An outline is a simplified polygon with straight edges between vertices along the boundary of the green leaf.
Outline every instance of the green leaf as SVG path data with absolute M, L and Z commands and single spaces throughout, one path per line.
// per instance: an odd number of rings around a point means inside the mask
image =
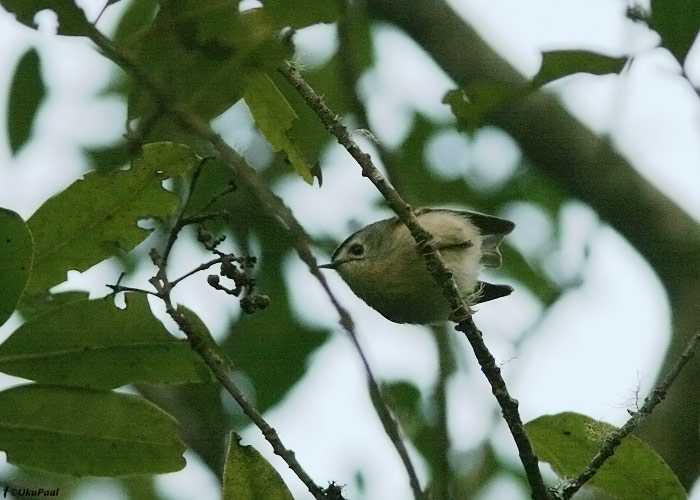
M 104 389 L 119 387 L 131 383 L 169 384 L 212 380 L 208 370 L 186 341 L 174 338 L 152 314 L 145 296 L 141 294 L 129 294 L 126 310 L 117 309 L 110 298 L 91 301 L 75 301 L 31 318 L 20 326 L 0 347 L 0 371 L 39 382 Z
M 282 151 L 295 170 L 307 183 L 312 184 L 314 176 L 312 173 L 313 167 L 307 160 L 299 147 L 292 137 L 290 137 L 289 132 L 298 117 L 288 102 L 268 75 L 264 73 L 258 73 L 251 77 L 244 98 L 258 127 L 276 152 Z
M 241 14 L 238 10 L 238 2 L 234 0 L 181 0 L 163 3 L 154 21 L 136 39 L 134 50 L 137 60 L 172 95 L 172 99 L 207 120 L 217 117 L 240 99 L 247 84 L 247 74 L 258 71 L 273 71 L 290 52 L 279 36 L 279 30 L 262 9 L 254 9 Z M 149 117 L 157 111 L 150 94 L 139 86 L 133 89 L 129 105 L 130 118 Z
M 78 301 L 86 301 L 89 297 L 89 292 L 85 291 L 69 291 L 52 294 L 39 294 L 26 297 L 23 297 L 18 306 L 18 310 L 26 320 L 39 314 L 64 306 L 70 303 Z
M 287 0 L 269 0 L 264 3 L 264 7 L 281 27 L 290 26 L 297 29 L 320 23 L 328 23 L 335 22 L 338 18 L 340 14 L 340 2 L 337 0 L 298 0 L 294 2 L 290 2 Z
M 457 119 L 459 129 L 473 132 L 487 123 L 490 114 L 518 98 L 524 95 L 525 89 L 500 83 L 480 82 L 474 82 L 462 88 L 448 91 L 441 102 L 450 106 L 452 112 Z
M 39 54 L 35 49 L 30 49 L 22 56 L 17 65 L 11 85 L 8 100 L 8 132 L 10 148 L 13 155 L 17 154 L 30 138 L 37 113 L 46 96 L 46 88 L 41 74 Z
M 253 446 L 245 446 L 240 444 L 241 437 L 232 431 L 224 470 L 223 483 L 223 500 L 294 500 L 291 494 L 278 473 L 260 454 Z
M 158 0 L 132 0 L 125 8 L 114 31 L 112 39 L 117 44 L 121 46 L 131 45 L 134 37 L 146 30 L 153 19 L 158 9 Z
M 568 51 L 553 51 L 543 53 L 543 57 L 542 64 L 539 71 L 532 80 L 532 85 L 537 88 L 551 81 L 570 75 L 577 73 L 588 73 L 599 75 L 614 73 L 619 73 L 623 68 L 627 61 L 626 57 L 615 58 L 591 52 L 579 50 L 572 50 Z
M 124 142 L 120 142 L 115 144 L 93 148 L 94 147 L 86 147 L 83 151 L 88 160 L 88 164 L 95 170 L 101 173 L 105 174 L 129 164 L 131 160 L 128 145 Z
M 47 9 L 53 11 L 57 14 L 59 23 L 58 34 L 65 35 L 86 35 L 91 31 L 92 27 L 85 17 L 84 12 L 71 0 L 0 0 L 0 3 L 7 11 L 16 15 L 18 21 L 31 28 L 36 28 L 34 21 L 35 15 L 39 12 Z
M 0 448 L 6 452 L 8 461 L 19 466 L 29 467 L 60 474 L 104 476 L 117 476 L 173 472 L 182 469 L 186 463 L 182 455 L 186 447 L 180 438 L 178 424 L 172 417 L 141 397 L 104 391 L 34 384 L 15 387 L 0 393 Z
M 128 251 L 132 249 L 149 235 L 150 231 L 136 226 L 140 220 L 151 217 L 164 219 L 174 213 L 179 204 L 179 197 L 162 187 L 162 180 L 185 174 L 199 163 L 198 157 L 186 146 L 166 142 L 144 145 L 142 156 L 134 161 L 129 170 L 120 170 L 105 174 L 90 172 L 57 195 L 44 203 L 28 221 L 35 243 L 35 267 L 27 291 L 34 293 L 41 292 L 64 281 L 68 270 L 83 271 L 114 254 L 117 249 Z
M 0 325 L 4 324 L 13 313 L 31 275 L 33 256 L 33 244 L 32 235 L 26 224 L 18 214 L 5 208 L 0 208 Z
M 670 468 L 652 448 L 634 435 L 627 437 L 593 478 L 587 483 L 621 500 L 678 500 L 687 499 L 687 495 L 682 485 Z M 566 412 L 555 415 L 542 416 L 526 424 L 525 429 L 533 444 L 534 450 L 540 459 L 549 463 L 558 475 L 563 478 L 571 478 L 577 476 L 595 455 L 608 435 L 616 430 L 615 427 L 580 414 Z
M 661 36 L 663 46 L 668 48 L 682 66 L 685 62 L 687 55 L 697 36 L 700 29 L 700 3 L 696 0 L 651 0 L 650 26 Z

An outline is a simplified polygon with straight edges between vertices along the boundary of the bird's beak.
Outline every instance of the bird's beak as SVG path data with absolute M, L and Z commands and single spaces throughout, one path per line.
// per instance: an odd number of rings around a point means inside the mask
M 329 269 L 331 269 L 335 270 L 339 264 L 341 262 L 330 262 L 332 263 L 318 265 L 318 268 Z

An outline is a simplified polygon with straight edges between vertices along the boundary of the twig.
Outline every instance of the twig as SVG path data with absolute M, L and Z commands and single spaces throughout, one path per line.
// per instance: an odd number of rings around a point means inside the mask
M 649 416 L 657 405 L 665 398 L 667 391 L 688 361 L 694 356 L 700 342 L 700 330 L 691 339 L 674 365 L 661 382 L 654 390 L 650 396 L 646 398 L 643 406 L 620 428 L 607 437 L 600 449 L 591 461 L 577 477 L 553 491 L 557 498 L 568 500 L 589 480 L 593 477 L 606 461 L 614 454 L 616 449 L 622 442 L 645 418 Z
M 122 292 L 131 292 L 147 294 L 153 295 L 157 297 L 157 293 L 152 291 L 128 286 L 122 286 L 121 282 L 125 275 L 126 274 L 122 272 L 114 285 L 109 284 L 105 285 L 112 290 L 112 294 L 116 294 Z
M 218 263 L 222 263 L 225 259 L 224 257 L 218 257 L 207 262 L 200 265 L 171 282 L 172 287 L 173 287 L 183 280 L 191 276 L 200 271 L 205 270 Z
M 184 215 L 187 209 L 193 193 L 195 189 L 202 169 L 206 162 L 209 158 L 203 158 L 197 166 L 190 181 L 189 190 L 186 201 L 183 205 L 177 218 L 175 224 L 171 230 L 163 253 L 163 257 L 167 261 L 173 246 L 181 230 L 188 225 L 198 222 L 217 216 L 215 214 L 208 217 L 203 214 L 201 214 L 193 218 L 185 218 Z
M 481 333 L 473 323 L 469 307 L 464 301 L 450 272 L 445 265 L 433 242 L 432 235 L 420 226 L 412 209 L 402 198 L 390 183 L 373 164 L 371 157 L 356 144 L 347 129 L 340 121 L 338 116 L 330 110 L 321 97 L 308 85 L 299 72 L 291 63 L 285 63 L 278 69 L 318 116 L 321 122 L 338 141 L 353 157 L 360 166 L 364 175 L 375 185 L 402 222 L 406 225 L 417 244 L 418 249 L 425 260 L 429 271 L 440 285 L 452 309 L 452 319 L 458 324 L 456 328 L 465 333 L 498 402 L 515 442 L 529 482 L 533 499 L 544 500 L 550 497 L 538 468 L 538 460 L 526 434 L 517 408 L 519 403 L 510 396 L 499 369 L 483 341 Z

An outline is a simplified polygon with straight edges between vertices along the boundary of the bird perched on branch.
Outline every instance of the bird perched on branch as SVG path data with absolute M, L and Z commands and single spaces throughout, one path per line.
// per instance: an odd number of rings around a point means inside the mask
M 336 270 L 354 293 L 386 318 L 397 323 L 430 324 L 448 320 L 451 309 L 439 286 L 427 268 L 408 229 L 396 216 L 373 223 L 357 231 L 340 244 L 333 254 L 330 263 L 318 267 Z M 512 231 L 515 226 L 513 222 L 497 217 L 469 211 L 427 208 L 415 211 L 419 224 L 431 234 L 446 266 L 452 273 L 461 294 L 468 304 L 480 303 L 509 295 L 513 290 L 509 285 L 497 285 L 479 281 L 477 276 L 482 267 L 500 267 L 501 259 L 498 247 L 504 236 Z

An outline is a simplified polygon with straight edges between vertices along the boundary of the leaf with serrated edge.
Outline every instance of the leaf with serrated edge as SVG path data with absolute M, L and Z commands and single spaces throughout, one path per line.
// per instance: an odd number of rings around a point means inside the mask
M 257 73 L 251 77 L 244 98 L 259 129 L 276 152 L 283 151 L 289 161 L 297 173 L 309 184 L 313 183 L 312 165 L 305 159 L 304 155 L 299 147 L 289 134 L 293 124 L 298 117 L 293 109 L 268 75 L 264 73 Z
M 186 448 L 180 437 L 179 427 L 175 419 L 156 406 L 140 397 L 106 391 L 35 384 L 19 386 L 0 392 L 0 448 L 6 452 L 8 463 L 60 474 L 102 476 L 118 476 L 174 472 L 183 468 L 185 464 L 182 454 Z
M 240 444 L 241 437 L 232 431 L 224 470 L 223 483 L 223 500 L 294 500 L 279 474 L 253 446 L 245 446 Z
M 104 389 L 115 388 L 131 383 L 170 384 L 211 381 L 211 374 L 186 341 L 174 338 L 152 314 L 145 296 L 141 294 L 129 294 L 126 310 L 115 307 L 111 298 L 74 301 L 33 317 L 21 325 L 0 347 L 0 371 L 39 382 Z
M 138 221 L 147 218 L 164 219 L 173 214 L 179 205 L 179 197 L 162 187 L 162 180 L 185 174 L 198 164 L 199 158 L 186 146 L 167 142 L 144 145 L 142 156 L 134 161 L 130 169 L 114 171 L 108 174 L 90 172 L 41 206 L 28 221 L 35 243 L 35 269 L 27 291 L 34 293 L 41 292 L 64 281 L 68 270 L 83 271 L 111 256 L 115 247 L 129 252 L 149 235 L 151 231 L 138 227 Z
M 616 450 L 614 455 L 606 462 L 587 484 L 603 491 L 617 498 L 627 500 L 686 500 L 687 496 L 683 487 L 671 469 L 651 447 L 635 436 L 629 435 Z M 573 412 L 566 412 L 558 414 L 542 416 L 526 424 L 525 428 L 536 454 L 541 460 L 550 463 L 555 472 L 561 477 L 568 478 L 576 477 L 597 453 L 606 437 L 617 429 L 613 426 Z
M 26 286 L 31 274 L 33 255 L 33 242 L 31 233 L 26 224 L 18 214 L 8 209 L 0 208 L 0 325 L 4 324 L 7 319 L 11 316 Z

